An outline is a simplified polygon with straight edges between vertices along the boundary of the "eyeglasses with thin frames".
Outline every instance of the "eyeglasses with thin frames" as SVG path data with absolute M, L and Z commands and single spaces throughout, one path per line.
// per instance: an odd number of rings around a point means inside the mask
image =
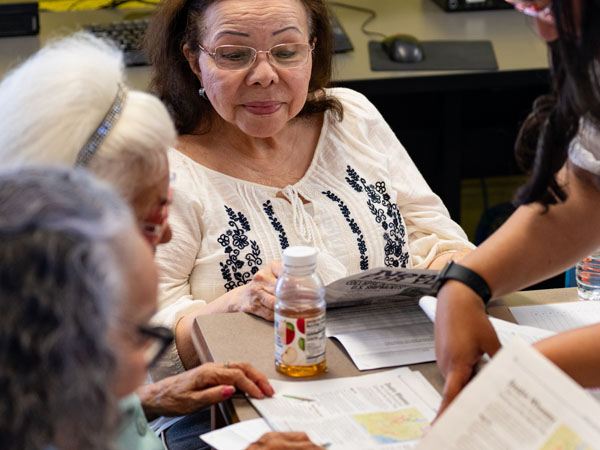
M 279 69 L 288 69 L 302 66 L 307 63 L 309 54 L 314 50 L 315 45 L 306 43 L 286 43 L 276 45 L 267 50 L 257 50 L 251 47 L 239 45 L 223 45 L 216 47 L 212 53 L 201 45 L 199 45 L 199 49 L 204 53 L 214 58 L 216 66 L 220 69 L 234 71 L 239 71 L 247 69 L 253 65 L 259 53 L 266 53 L 270 64 Z
M 551 0 L 504 0 L 506 1 L 514 6 L 516 10 L 541 20 L 549 24 L 555 24 L 555 21 L 551 6 Z
M 137 332 L 146 340 L 150 340 L 150 344 L 145 353 L 145 358 L 148 368 L 153 367 L 160 359 L 174 340 L 173 332 L 168 328 L 161 326 L 153 326 L 137 325 Z

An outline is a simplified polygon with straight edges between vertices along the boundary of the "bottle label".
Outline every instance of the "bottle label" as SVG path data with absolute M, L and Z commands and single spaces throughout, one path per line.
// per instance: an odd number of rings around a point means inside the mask
M 308 318 L 291 318 L 275 313 L 274 321 L 275 335 L 275 359 L 279 363 L 291 366 L 305 366 L 318 364 L 325 360 L 326 339 L 325 330 L 325 313 L 323 312 L 318 315 Z

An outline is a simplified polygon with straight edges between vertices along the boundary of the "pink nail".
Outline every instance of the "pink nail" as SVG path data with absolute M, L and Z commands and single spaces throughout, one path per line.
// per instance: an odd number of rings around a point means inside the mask
M 232 387 L 224 387 L 221 392 L 223 398 L 227 398 L 231 396 L 235 391 L 236 390 Z

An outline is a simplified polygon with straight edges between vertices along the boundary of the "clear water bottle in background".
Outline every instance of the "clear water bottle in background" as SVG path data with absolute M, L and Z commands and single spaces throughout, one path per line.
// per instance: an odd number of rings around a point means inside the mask
M 283 253 L 283 268 L 285 273 L 278 279 L 275 290 L 276 301 L 274 311 L 275 345 L 275 365 L 277 370 L 286 375 L 300 377 L 315 375 L 324 372 L 326 368 L 326 359 L 325 352 L 327 339 L 325 333 L 325 316 L 326 304 L 324 299 L 325 289 L 322 281 L 316 272 L 317 250 L 311 247 L 298 246 L 285 249 Z
M 576 278 L 578 294 L 582 299 L 589 300 L 600 300 L 600 248 L 590 256 L 577 263 L 576 268 Z

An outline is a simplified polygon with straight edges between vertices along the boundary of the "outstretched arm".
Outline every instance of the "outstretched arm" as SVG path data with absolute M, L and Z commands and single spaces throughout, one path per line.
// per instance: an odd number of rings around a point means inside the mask
M 474 270 L 487 281 L 495 297 L 509 293 L 561 272 L 600 246 L 600 207 L 600 178 L 573 166 L 563 169 L 559 175 L 566 187 L 568 198 L 565 202 L 553 206 L 545 213 L 539 203 L 520 207 L 505 224 L 476 250 L 462 259 L 460 263 Z M 436 351 L 438 364 L 446 380 L 442 410 L 449 404 L 471 377 L 473 368 L 484 352 L 493 355 L 499 347 L 499 342 L 487 318 L 480 298 L 464 285 L 452 281 L 445 284 L 438 294 L 438 302 L 435 326 Z M 554 349 L 552 358 L 559 366 L 564 355 Z
M 534 346 L 543 354 L 556 364 L 571 377 L 580 384 L 585 387 L 596 387 L 600 386 L 600 345 L 600 325 L 593 325 L 564 332 L 538 342 Z

